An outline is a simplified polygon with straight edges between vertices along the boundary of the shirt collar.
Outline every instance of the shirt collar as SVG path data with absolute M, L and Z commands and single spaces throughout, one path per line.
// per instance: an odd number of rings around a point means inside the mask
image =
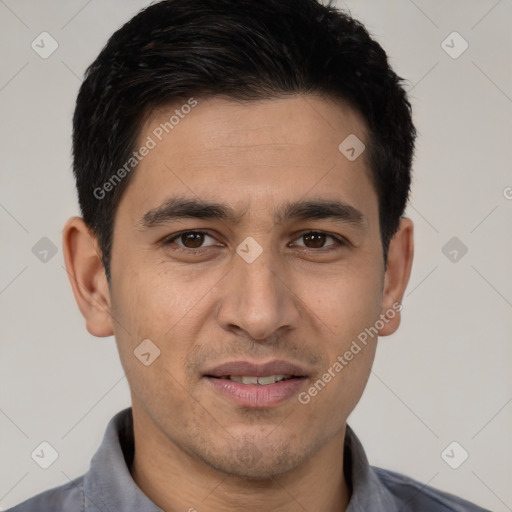
M 84 477 L 84 499 L 87 506 L 111 512 L 122 512 L 128 510 L 136 510 L 140 512 L 163 512 L 143 492 L 137 485 L 130 474 L 130 469 L 134 453 L 134 442 L 132 408 L 130 407 L 116 414 L 108 424 L 102 443 L 92 459 L 89 470 Z M 386 489 L 369 463 L 361 443 L 350 426 L 346 424 L 346 432 L 344 444 L 344 473 L 352 493 L 346 512 L 380 512 L 384 509 L 388 512 L 398 512 L 397 504 L 390 492 Z
M 352 490 L 352 494 L 346 512 L 381 512 L 384 510 L 387 512 L 398 512 L 397 501 L 381 481 L 369 463 L 363 447 L 359 439 L 347 423 L 344 445 L 344 470 L 345 476 Z
M 129 510 L 136 510 L 140 512 L 164 512 L 150 500 L 137 485 L 131 476 L 130 469 L 134 453 L 134 442 L 132 408 L 130 407 L 118 413 L 110 420 L 100 447 L 92 458 L 90 468 L 84 478 L 84 488 L 85 502 L 90 506 L 94 506 L 99 510 L 107 510 L 111 512 L 123 512 Z

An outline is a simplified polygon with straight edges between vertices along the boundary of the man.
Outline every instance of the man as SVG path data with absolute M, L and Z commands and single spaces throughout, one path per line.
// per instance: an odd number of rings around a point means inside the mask
M 329 6 L 306 0 L 169 0 L 147 7 L 113 35 L 89 70 L 79 93 L 74 119 L 74 170 L 82 215 L 68 220 L 63 237 L 65 259 L 75 297 L 91 334 L 100 337 L 114 335 L 131 391 L 132 407 L 114 416 L 86 475 L 16 506 L 12 511 L 299 511 L 480 511 L 479 507 L 393 472 L 370 467 L 360 443 L 346 422 L 365 389 L 379 337 L 391 334 L 399 327 L 401 304 L 413 260 L 413 225 L 403 214 L 408 198 L 415 133 L 408 102 L 399 77 L 389 68 L 385 52 L 357 21 Z

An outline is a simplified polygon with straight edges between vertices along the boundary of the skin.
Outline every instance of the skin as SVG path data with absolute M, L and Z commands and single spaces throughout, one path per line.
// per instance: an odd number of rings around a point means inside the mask
M 307 390 L 349 348 L 353 340 L 402 299 L 409 277 L 413 258 L 413 224 L 404 217 L 390 245 L 385 272 L 379 227 L 377 195 L 371 181 L 365 153 L 351 163 L 337 148 L 349 134 L 355 134 L 364 142 L 368 140 L 366 126 L 360 117 L 344 103 L 318 96 L 297 96 L 246 103 L 218 98 L 198 99 L 198 105 L 141 161 L 119 204 L 115 219 L 111 264 L 112 282 L 109 288 L 99 257 L 98 242 L 78 216 L 67 221 L 63 240 L 65 259 L 74 293 L 89 332 L 98 337 L 114 335 L 131 390 L 136 450 L 131 473 L 138 486 L 163 510 L 328 511 L 345 510 L 351 497 L 343 469 L 343 443 L 347 420 L 366 386 L 378 342 L 376 336 L 305 406 L 295 396 L 275 406 L 262 409 L 240 407 L 208 385 L 203 376 L 206 369 L 231 360 L 267 361 L 280 358 L 303 366 L 310 376 L 301 391 Z M 239 215 L 238 221 L 188 218 L 168 221 L 147 230 L 140 220 L 171 197 L 179 196 L 225 203 Z M 355 207 L 364 217 L 358 225 L 334 219 L 293 219 L 277 222 L 272 213 L 286 202 L 303 200 L 336 200 Z M 160 357 L 146 367 L 132 353 L 142 340 L 150 338 L 160 349 Z M 250 235 L 264 250 L 256 260 L 249 264 L 235 252 L 238 245 Z M 139 144 L 174 111 L 175 105 L 153 113 L 141 128 Z M 164 239 L 185 230 L 205 230 L 202 244 L 181 238 L 165 245 Z M 399 312 L 379 332 L 379 337 L 391 334 L 399 327 Z M 316 243 L 302 236 L 312 230 L 328 233 Z M 345 246 L 338 245 L 329 233 L 346 239 Z M 199 245 L 205 252 L 193 255 Z

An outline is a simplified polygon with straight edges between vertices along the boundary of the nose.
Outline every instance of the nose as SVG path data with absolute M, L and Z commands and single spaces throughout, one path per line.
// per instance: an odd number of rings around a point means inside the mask
M 234 264 L 223 292 L 218 310 L 218 321 L 224 330 L 235 331 L 243 331 L 248 337 L 261 342 L 271 338 L 277 333 L 296 328 L 300 318 L 300 302 L 293 290 L 293 285 L 288 274 L 273 252 L 269 249 L 264 251 L 257 259 L 249 263 L 237 254 L 234 257 Z

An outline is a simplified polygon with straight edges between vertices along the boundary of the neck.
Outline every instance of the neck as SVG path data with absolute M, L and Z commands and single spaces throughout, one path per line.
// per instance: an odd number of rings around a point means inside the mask
M 263 480 L 250 479 L 220 472 L 183 450 L 157 429 L 147 428 L 143 421 L 136 421 L 134 416 L 135 453 L 131 469 L 132 477 L 141 490 L 159 507 L 166 512 L 182 511 L 195 512 L 226 512 L 242 510 L 246 512 L 269 510 L 277 512 L 288 512 L 300 510 L 330 512 L 346 511 L 351 494 L 344 475 L 343 458 L 345 427 L 303 465 L 286 474 Z

